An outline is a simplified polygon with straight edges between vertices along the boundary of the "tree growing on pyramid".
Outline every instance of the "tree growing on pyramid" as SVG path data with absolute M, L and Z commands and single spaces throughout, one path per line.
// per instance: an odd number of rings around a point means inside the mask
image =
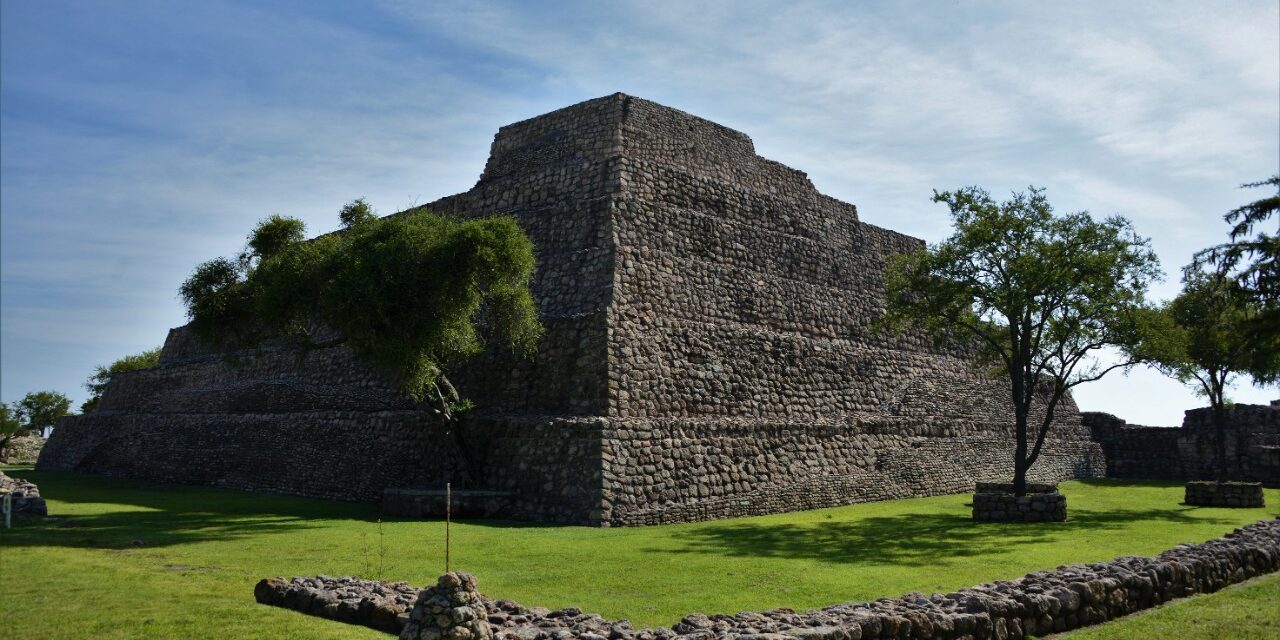
M 497 342 L 523 354 L 532 354 L 542 332 L 529 286 L 535 265 L 532 243 L 511 216 L 458 220 L 420 210 L 384 218 L 376 217 L 361 198 L 345 206 L 339 215 L 345 229 L 307 241 L 302 221 L 276 215 L 262 221 L 249 236 L 246 248 L 236 259 L 218 258 L 201 264 L 179 289 L 196 333 L 207 342 L 226 348 L 252 345 L 269 336 L 292 336 L 305 347 L 347 345 L 355 355 L 391 376 L 406 394 L 452 422 L 458 409 L 467 405 L 446 377 L 446 370 Z

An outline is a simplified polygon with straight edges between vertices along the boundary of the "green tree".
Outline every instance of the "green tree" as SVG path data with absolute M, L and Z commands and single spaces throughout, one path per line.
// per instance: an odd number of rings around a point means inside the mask
M 377 218 L 376 214 L 372 208 L 362 196 L 343 206 L 339 213 L 340 222 L 343 228 L 350 228 Z
M 194 330 L 198 336 L 215 345 L 221 345 L 233 334 L 239 335 L 250 322 L 252 315 L 252 301 L 248 285 L 245 280 L 243 263 L 221 257 L 199 264 L 193 274 L 179 287 L 179 294 L 184 302 Z
M 95 410 L 99 400 L 114 375 L 125 372 L 154 368 L 158 364 L 161 351 L 161 346 L 150 350 L 120 358 L 108 366 L 97 366 L 84 385 L 91 395 L 81 406 L 81 413 L 87 413 Z
M 1034 188 L 997 203 L 984 189 L 969 187 L 952 192 L 934 193 L 933 201 L 947 204 L 956 230 L 948 239 L 911 254 L 895 256 L 886 272 L 887 310 L 881 325 L 897 328 L 920 327 L 939 342 L 976 348 L 979 356 L 1008 376 L 1016 439 L 1013 475 L 1015 493 L 1024 495 L 1027 472 L 1038 459 L 1059 403 L 1071 388 L 1133 364 L 1131 359 L 1104 366 L 1093 357 L 1103 347 L 1131 344 L 1136 338 L 1135 312 L 1143 308 L 1147 282 L 1161 277 L 1157 259 L 1147 240 L 1137 235 L 1128 220 L 1115 216 L 1098 223 L 1084 212 L 1055 217 L 1042 189 Z
M 272 257 L 305 240 L 306 228 L 301 220 L 276 214 L 259 222 L 247 239 L 246 248 L 239 258 L 247 270 L 260 261 Z
M 488 343 L 499 342 L 519 353 L 531 354 L 542 332 L 529 286 L 534 267 L 533 246 L 513 218 L 503 216 L 460 221 L 419 210 L 405 215 L 366 219 L 338 234 L 330 234 L 308 242 L 294 243 L 260 257 L 255 268 L 228 273 L 217 260 L 200 266 L 181 291 L 194 325 L 210 329 L 216 342 L 247 316 L 268 334 L 292 334 L 311 346 L 345 343 L 359 356 L 390 374 L 407 394 L 450 419 L 461 400 L 444 373 L 447 368 L 482 351 Z
M 1275 375 L 1276 368 L 1280 368 L 1280 354 L 1272 353 L 1268 360 L 1255 353 L 1250 331 L 1261 312 L 1260 307 L 1238 286 L 1231 275 L 1219 269 L 1206 271 L 1194 264 L 1184 271 L 1184 286 L 1182 292 L 1145 321 L 1141 329 L 1142 341 L 1130 348 L 1130 353 L 1165 374 L 1191 386 L 1210 403 L 1214 425 L 1216 481 L 1226 481 L 1225 427 L 1226 421 L 1227 390 L 1236 376 L 1248 375 L 1257 379 Z
M 1276 363 L 1280 348 L 1280 214 L 1280 173 L 1265 181 L 1243 184 L 1241 188 L 1274 187 L 1278 193 L 1241 206 L 1225 214 L 1224 220 L 1232 225 L 1228 242 L 1198 252 L 1186 271 L 1205 271 L 1214 270 L 1228 274 L 1231 280 L 1254 310 L 1249 321 L 1238 329 L 1243 332 L 1244 346 L 1254 361 L 1250 364 L 1255 384 L 1262 385 L 1280 381 L 1280 367 Z M 1275 218 L 1270 234 L 1265 228 L 1271 218 Z
M 71 404 L 70 399 L 64 394 L 54 391 L 40 391 L 26 394 L 18 403 L 17 409 L 24 427 L 30 430 L 39 431 L 45 428 L 55 426 L 60 419 L 68 414 Z

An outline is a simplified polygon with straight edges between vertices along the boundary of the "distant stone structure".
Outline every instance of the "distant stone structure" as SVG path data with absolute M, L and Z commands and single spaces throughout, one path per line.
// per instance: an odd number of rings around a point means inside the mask
M 922 334 L 888 335 L 872 327 L 882 310 L 886 257 L 921 247 L 920 240 L 862 222 L 854 206 L 819 193 L 804 173 L 759 157 L 745 134 L 652 102 L 616 93 L 504 127 L 497 133 L 487 165 L 474 189 L 423 206 L 438 213 L 461 216 L 514 215 L 533 240 L 540 261 L 533 285 L 546 334 L 535 359 L 521 360 L 493 351 L 450 376 L 480 408 L 467 416 L 460 448 L 443 436 L 440 425 L 342 347 L 303 352 L 284 342 L 237 354 L 210 353 L 184 327 L 171 330 L 157 368 L 114 376 L 96 412 L 63 420 L 39 460 L 41 470 L 71 470 L 373 502 L 390 488 L 402 504 L 405 490 L 438 489 L 448 480 L 504 497 L 503 517 L 600 525 L 650 524 L 766 513 L 972 490 L 975 480 L 1008 480 L 1012 467 L 1012 415 L 1005 383 L 984 373 L 963 349 L 938 350 Z M 1103 475 L 1104 455 L 1068 397 L 1032 475 L 1044 481 Z
M 1084 412 L 1083 419 L 1105 451 L 1107 477 L 1137 479 L 1187 480 L 1217 480 L 1216 457 L 1216 433 L 1210 408 L 1187 410 L 1181 428 L 1154 427 L 1128 424 L 1123 420 L 1107 413 Z M 1226 416 L 1226 477 L 1231 480 L 1261 482 L 1265 487 L 1280 488 L 1280 404 L 1268 405 L 1237 405 L 1228 408 Z
M 0 449 L 0 463 L 16 465 L 27 465 L 35 463 L 44 444 L 47 439 L 39 435 L 25 435 L 14 437 L 10 440 L 7 447 Z

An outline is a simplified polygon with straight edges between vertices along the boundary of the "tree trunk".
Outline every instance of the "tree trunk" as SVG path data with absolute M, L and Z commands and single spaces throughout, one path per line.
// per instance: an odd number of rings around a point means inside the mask
M 1014 468 L 1013 489 L 1016 496 L 1026 496 L 1026 477 L 1028 469 L 1027 460 L 1028 455 L 1027 428 L 1027 416 L 1025 410 L 1017 410 L 1015 420 L 1016 444 L 1014 462 Z
M 1212 411 L 1216 444 L 1215 450 L 1216 482 L 1221 483 L 1227 479 L 1226 466 L 1226 440 L 1225 417 L 1225 399 L 1222 394 L 1222 390 L 1218 389 L 1217 396 L 1212 403 Z

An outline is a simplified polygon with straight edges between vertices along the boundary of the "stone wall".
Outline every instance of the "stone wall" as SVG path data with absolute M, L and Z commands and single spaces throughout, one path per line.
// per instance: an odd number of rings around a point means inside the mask
M 267 578 L 255 585 L 254 596 L 261 603 L 401 634 L 401 638 L 482 638 L 491 635 L 499 640 L 704 640 L 711 638 L 746 640 L 1009 640 L 1058 633 L 1097 624 L 1148 609 L 1177 598 L 1215 591 L 1280 569 L 1280 520 L 1264 520 L 1205 543 L 1180 545 L 1153 557 L 1123 557 L 1107 562 L 1061 566 L 1053 570 L 1033 572 L 1015 580 L 983 584 L 949 593 L 913 594 L 867 602 L 848 602 L 805 612 L 783 609 L 723 615 L 690 614 L 669 628 L 634 629 L 627 620 L 614 621 L 573 608 L 551 610 L 483 597 L 471 575 L 446 573 L 434 586 L 418 592 L 405 583 L 383 583 L 353 578 Z M 460 635 L 450 627 L 467 622 L 468 632 Z M 463 590 L 465 597 L 439 597 Z
M 450 374 L 460 391 L 475 402 L 460 447 L 407 399 L 343 348 L 303 351 L 284 341 L 230 354 L 208 352 L 185 327 L 171 330 L 158 367 L 114 378 L 95 413 L 69 420 L 57 430 L 39 466 L 343 499 L 376 500 L 386 488 L 438 488 L 447 480 L 463 488 L 512 493 L 508 517 L 601 524 L 646 524 L 745 515 L 970 490 L 976 480 L 1009 480 L 1013 447 L 1006 384 L 984 372 L 965 349 L 934 349 L 922 334 L 888 335 L 872 328 L 883 307 L 885 258 L 922 246 L 918 239 L 860 222 L 855 206 L 820 194 L 804 173 L 760 157 L 745 134 L 651 102 L 616 93 L 501 128 L 475 187 L 421 207 L 444 215 L 512 215 L 533 239 L 538 259 L 533 291 L 546 332 L 535 359 L 518 359 L 497 347 Z M 1034 472 L 1047 481 L 1099 475 L 1105 464 L 1069 397 L 1059 409 L 1052 438 Z
M 1067 503 L 1066 496 L 1058 493 L 1039 493 L 1022 496 L 1017 496 L 1010 493 L 993 493 L 979 492 L 974 494 L 972 505 L 972 518 L 977 521 L 1000 522 L 1061 522 L 1067 520 Z
M 1012 477 L 1014 443 L 1010 434 L 962 421 L 924 421 L 907 417 L 837 423 L 804 423 L 737 421 L 700 422 L 681 420 L 611 422 L 604 435 L 604 519 L 618 525 L 653 524 L 743 516 L 883 500 L 973 491 L 975 481 L 1007 481 Z M 1085 438 L 1050 439 L 1031 474 L 1033 480 L 1056 482 L 1064 479 L 1101 476 L 1105 467 L 1101 448 Z
M 1259 508 L 1265 506 L 1265 495 L 1261 483 L 1235 482 L 1193 481 L 1185 484 L 1184 504 L 1202 506 L 1241 508 Z
M 1169 480 L 1216 480 L 1216 434 L 1210 408 L 1187 410 L 1181 428 L 1153 427 L 1128 424 L 1123 420 L 1109 414 L 1089 412 L 1082 414 L 1083 420 L 1105 452 L 1108 477 Z M 1260 482 L 1269 487 L 1280 487 L 1280 406 L 1237 405 L 1228 409 L 1226 415 L 1226 458 L 1228 479 Z

